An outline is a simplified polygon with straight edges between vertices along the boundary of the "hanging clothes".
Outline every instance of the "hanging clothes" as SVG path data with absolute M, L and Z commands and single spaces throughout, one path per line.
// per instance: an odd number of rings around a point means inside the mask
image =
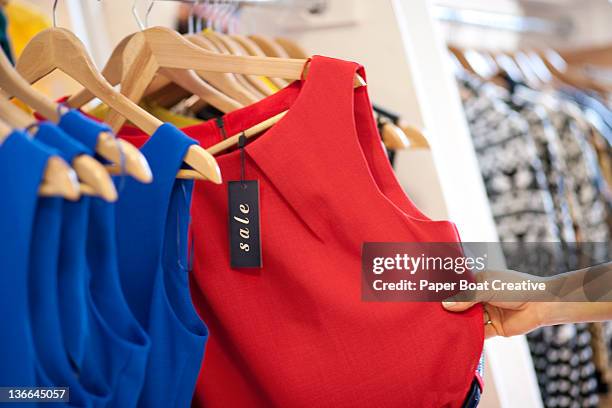
M 32 142 L 24 132 L 14 131 L 0 145 L 0 189 L 12 200 L 0 200 L 0 228 L 10 239 L 5 240 L 0 247 L 0 270 L 12 272 L 0 274 L 0 310 L 12 312 L 0 314 L 0 319 L 4 332 L 1 338 L 0 357 L 0 386 L 26 387 L 36 383 L 36 356 L 29 318 L 28 277 L 30 258 L 30 247 L 38 198 L 38 191 L 48 160 L 54 152 Z
M 175 179 L 187 150 L 195 142 L 170 124 L 164 124 L 140 149 L 149 163 L 153 174 L 153 183 L 145 185 L 127 178 L 117 205 L 116 226 L 121 284 L 130 308 L 151 339 L 151 347 L 143 389 L 138 400 L 138 407 L 151 407 L 189 406 L 199 371 L 208 334 L 208 330 L 193 308 L 189 291 L 187 249 L 189 217 L 193 181 Z
M 14 64 L 14 59 L 13 52 L 9 36 L 7 32 L 7 24 L 8 24 L 5 12 L 4 7 L 0 7 L 0 47 L 10 62 Z
M 38 9 L 32 4 L 23 0 L 10 0 L 4 9 L 8 23 L 7 32 L 8 38 L 10 38 L 12 43 L 15 55 L 18 58 L 25 47 L 36 34 L 52 26 L 51 22 L 46 13 Z
M 194 270 L 191 291 L 197 309 L 214 334 L 209 340 L 194 400 L 194 406 L 277 406 L 320 405 L 321 401 L 338 407 L 371 405 L 450 406 L 461 407 L 472 385 L 482 349 L 482 312 L 478 307 L 462 315 L 449 315 L 438 304 L 365 304 L 360 301 L 360 280 L 345 271 L 359 270 L 362 241 L 458 241 L 457 229 L 450 222 L 429 220 L 408 199 L 395 178 L 380 142 L 366 89 L 353 90 L 353 78 L 358 65 L 315 56 L 306 81 L 297 82 L 265 100 L 216 120 L 182 130 L 207 147 L 289 108 L 287 117 L 246 147 L 246 178 L 260 180 L 261 218 L 263 268 L 248 272 L 230 269 L 228 243 L 215 237 L 227 235 L 227 220 L 217 214 L 227 214 L 227 186 L 196 183 L 192 213 L 192 237 L 194 249 Z M 240 179 L 240 151 L 234 151 L 217 157 L 225 181 Z M 393 378 L 383 387 L 368 380 L 372 372 L 383 371 Z M 399 349 L 392 355 L 380 351 L 377 345 L 391 342 Z M 136 145 L 142 135 L 121 135 Z M 420 336 L 428 338 L 426 350 L 419 343 Z M 347 127 L 355 117 L 357 128 Z M 414 372 L 415 365 L 423 368 L 417 376 Z M 428 334 L 433 331 L 441 334 L 433 338 Z M 453 349 L 453 354 L 439 352 Z
M 500 239 L 504 242 L 557 242 L 560 236 L 555 219 L 554 206 L 551 194 L 548 190 L 542 164 L 538 156 L 535 143 L 529 132 L 529 124 L 521 116 L 514 112 L 501 100 L 489 96 L 480 89 L 488 85 L 480 83 L 474 78 L 458 78 L 462 91 L 464 108 L 487 192 Z
M 465 111 L 486 187 L 500 239 L 507 242 L 571 242 L 573 233 L 566 208 L 573 209 L 565 194 L 573 192 L 574 185 L 568 179 L 567 156 L 561 137 L 556 143 L 555 134 L 565 130 L 561 127 L 550 128 L 550 124 L 558 125 L 553 119 L 547 120 L 548 111 L 535 110 L 532 100 L 518 96 L 511 100 L 508 94 L 491 84 L 481 82 L 465 73 L 458 78 Z M 597 393 L 599 387 L 593 357 L 590 332 L 587 325 L 564 325 L 539 329 L 527 335 L 545 407 L 576 406 L 596 407 L 599 401 Z M 576 266 L 566 259 L 565 253 L 560 253 L 556 264 L 566 268 Z M 507 266 L 512 269 L 511 257 Z
M 82 382 L 90 389 L 95 390 L 109 400 L 107 407 L 135 407 L 144 384 L 151 345 L 149 338 L 132 313 L 127 303 L 120 283 L 115 224 L 115 209 L 113 204 L 109 204 L 98 198 L 93 198 L 88 202 L 89 208 L 86 242 L 87 276 L 86 300 L 88 305 L 88 325 L 90 332 L 86 333 L 83 357 L 79 370 Z M 60 120 L 59 125 L 63 130 L 86 145 L 95 147 L 99 133 L 109 131 L 107 127 L 96 122 L 73 110 L 63 115 Z
M 589 127 L 579 108 L 568 100 L 564 100 L 552 93 L 535 93 L 523 87 L 520 91 L 527 97 L 542 104 L 547 110 L 553 124 L 557 130 L 562 151 L 562 158 L 568 169 L 565 176 L 568 191 L 575 192 L 576 202 L 570 203 L 574 206 L 572 214 L 576 228 L 577 240 L 583 242 L 608 242 L 610 238 L 610 232 L 606 222 L 609 205 L 605 200 L 603 178 L 598 167 L 597 155 L 592 147 L 588 142 Z M 599 257 L 605 260 L 605 253 Z

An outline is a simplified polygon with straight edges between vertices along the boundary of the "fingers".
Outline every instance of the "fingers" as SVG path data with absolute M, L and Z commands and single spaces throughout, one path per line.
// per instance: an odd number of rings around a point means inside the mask
M 483 320 L 485 339 L 491 338 L 500 335 L 497 327 L 500 326 L 499 314 L 496 308 L 489 308 L 485 305 L 483 312 Z M 462 302 L 444 301 L 443 306 L 446 310 L 454 312 L 461 312 L 467 310 L 479 302 Z
M 449 311 L 456 312 L 461 312 L 467 310 L 479 302 L 461 302 L 449 301 L 445 301 L 441 303 L 445 309 Z
M 487 324 L 489 325 L 485 325 L 484 333 L 485 337 L 485 339 L 496 337 L 499 335 L 493 324 Z
M 499 309 L 485 304 L 483 307 L 484 321 L 484 329 L 485 339 L 487 339 L 501 335 L 503 335 L 501 328 L 503 327 L 502 323 L 501 314 Z

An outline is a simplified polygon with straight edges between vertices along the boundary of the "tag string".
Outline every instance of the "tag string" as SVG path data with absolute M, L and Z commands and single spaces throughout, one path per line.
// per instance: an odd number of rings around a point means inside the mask
M 246 168 L 246 156 L 245 147 L 247 138 L 244 132 L 243 131 L 240 137 L 239 136 L 238 144 L 241 154 L 241 178 L 240 180 L 242 184 L 243 188 L 246 188 L 245 178 Z
M 177 252 L 179 255 L 177 258 L 177 264 L 179 268 L 188 272 L 191 273 L 193 269 L 194 249 L 194 240 L 195 240 L 191 226 L 191 222 L 192 220 L 191 215 L 188 216 L 187 225 L 188 236 L 187 241 L 187 265 L 186 267 L 182 264 L 181 259 L 181 238 L 182 232 L 180 218 L 180 213 L 178 210 L 176 214 L 177 220 Z M 182 196 L 184 200 L 184 204 L 188 206 L 189 204 L 189 200 L 188 193 L 186 188 L 185 183 L 181 183 Z M 191 235 L 191 240 L 189 239 L 189 235 Z

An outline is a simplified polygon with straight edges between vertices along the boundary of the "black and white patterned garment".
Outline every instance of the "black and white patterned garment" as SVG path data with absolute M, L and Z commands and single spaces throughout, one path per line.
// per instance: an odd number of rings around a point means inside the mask
M 459 83 L 465 110 L 499 235 L 501 240 L 507 242 L 559 242 L 561 238 L 553 199 L 548 188 L 548 181 L 527 121 L 503 101 L 498 90 L 494 85 L 480 82 L 470 77 L 459 78 Z M 537 330 L 527 336 L 533 358 L 545 407 L 596 407 L 598 403 L 597 390 L 598 386 L 590 343 L 590 335 L 586 325 L 564 325 Z
M 552 93 L 539 93 L 531 91 L 532 98 L 546 108 L 551 120 L 557 131 L 562 149 L 562 158 L 567 168 L 566 181 L 569 190 L 575 192 L 576 202 L 571 204 L 575 206 L 572 213 L 577 233 L 577 240 L 581 242 L 609 242 L 610 234 L 607 224 L 608 206 L 606 200 L 604 180 L 599 168 L 596 153 L 588 141 L 590 128 L 579 107 L 573 103 Z M 602 257 L 595 257 L 594 262 L 601 262 L 606 260 L 607 254 L 600 254 Z
M 549 117 L 546 109 L 539 105 L 530 102 L 516 93 L 510 100 L 510 106 L 528 121 L 530 133 L 535 143 L 538 155 L 541 161 L 544 173 L 546 177 L 548 190 L 551 194 L 555 209 L 555 218 L 561 241 L 571 243 L 576 242 L 576 238 L 572 215 L 570 211 L 570 202 L 576 200 L 575 193 L 568 188 L 566 179 L 568 171 L 563 160 L 563 151 L 558 134 Z
M 499 236 L 502 242 L 559 242 L 559 233 L 555 221 L 553 200 L 547 186 L 546 178 L 533 141 L 529 133 L 528 123 L 518 114 L 508 107 L 501 99 L 491 97 L 487 90 L 481 89 L 489 86 L 469 77 L 459 79 L 464 107 L 470 130 Z
M 597 391 L 598 387 L 598 382 L 593 361 L 593 354 L 591 346 L 591 335 L 586 324 L 576 324 L 539 328 L 533 335 L 527 336 L 545 407 L 569 407 L 573 408 L 588 407 L 597 407 L 599 403 Z

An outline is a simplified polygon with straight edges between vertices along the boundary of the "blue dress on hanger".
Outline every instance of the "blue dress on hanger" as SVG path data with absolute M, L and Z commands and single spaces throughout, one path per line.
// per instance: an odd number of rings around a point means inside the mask
M 101 123 L 87 117 L 77 110 L 72 109 L 61 116 L 58 126 L 68 134 L 88 148 L 92 151 L 95 151 L 100 133 L 107 132 L 113 132 L 107 124 Z
M 86 268 L 84 296 L 87 313 L 85 320 L 88 331 L 81 338 L 84 343 L 81 348 L 74 349 L 82 383 L 89 390 L 104 398 L 108 407 L 135 407 L 144 381 L 150 345 L 148 336 L 133 315 L 125 300 L 120 284 L 117 260 L 114 204 L 108 203 L 98 198 L 89 198 L 87 202 L 87 210 L 79 209 L 72 215 L 86 223 L 78 228 L 87 232 L 80 243 L 74 245 L 85 249 L 85 256 L 77 261 Z M 97 143 L 99 133 L 109 131 L 109 128 L 87 118 L 77 111 L 72 110 L 62 116 L 59 124 L 61 128 L 74 138 L 93 150 Z
M 87 243 L 87 259 L 90 271 L 90 298 L 104 325 L 100 327 L 100 338 L 107 338 L 106 343 L 101 345 L 109 353 L 104 360 L 98 358 L 98 366 L 113 391 L 113 395 L 109 407 L 135 407 L 145 380 L 146 369 L 150 348 L 149 337 L 134 317 L 124 297 L 121 287 L 117 262 L 115 219 L 115 205 L 98 198 L 92 198 L 89 219 Z M 92 368 L 96 366 L 94 357 Z
M 153 183 L 147 185 L 128 179 L 117 203 L 117 234 L 121 283 L 130 307 L 151 338 L 151 350 L 145 383 L 139 401 L 139 407 L 186 407 L 191 405 L 191 401 L 200 368 L 208 332 L 206 327 L 197 314 L 191 300 L 188 281 L 188 262 L 187 258 L 189 214 L 193 181 L 175 179 L 188 149 L 195 142 L 170 124 L 163 124 L 141 149 L 153 172 Z
M 55 198 L 40 198 L 37 211 L 32 248 L 32 263 L 29 286 L 31 295 L 32 325 L 38 360 L 38 386 L 58 386 L 69 387 L 70 402 L 62 405 L 74 407 L 107 407 L 112 393 L 104 382 L 86 383 L 91 371 L 82 370 L 82 360 L 86 354 L 107 357 L 92 347 L 86 347 L 92 344 L 92 337 L 98 334 L 90 329 L 89 320 L 93 312 L 91 305 L 86 302 L 87 286 L 89 279 L 85 259 L 86 228 L 89 203 L 89 198 L 83 196 L 79 201 L 71 202 Z M 35 143 L 41 142 L 57 149 L 62 158 L 71 164 L 78 155 L 87 154 L 91 151 L 74 140 L 53 124 L 45 122 L 39 125 Z
M 48 160 L 53 152 L 31 142 L 26 134 L 20 131 L 13 131 L 0 145 L 0 190 L 6 199 L 0 200 L 0 227 L 3 237 L 0 247 L 0 324 L 4 333 L 0 337 L 0 386 L 32 387 L 36 385 L 35 354 L 33 340 L 30 329 L 27 287 L 31 240 L 39 189 Z
M 89 204 L 88 198 L 84 197 L 76 202 L 64 201 L 62 207 L 62 223 L 60 237 L 60 253 L 58 263 L 58 288 L 61 292 L 59 298 L 60 320 L 65 348 L 74 367 L 80 367 L 84 350 L 85 337 L 88 332 L 87 309 L 85 294 L 85 290 L 87 283 L 87 274 L 85 262 L 86 215 Z M 91 150 L 68 135 L 57 126 L 49 122 L 40 122 L 38 126 L 38 130 L 35 136 L 36 140 L 57 149 L 65 160 L 70 164 L 80 155 L 86 154 L 91 156 Z

